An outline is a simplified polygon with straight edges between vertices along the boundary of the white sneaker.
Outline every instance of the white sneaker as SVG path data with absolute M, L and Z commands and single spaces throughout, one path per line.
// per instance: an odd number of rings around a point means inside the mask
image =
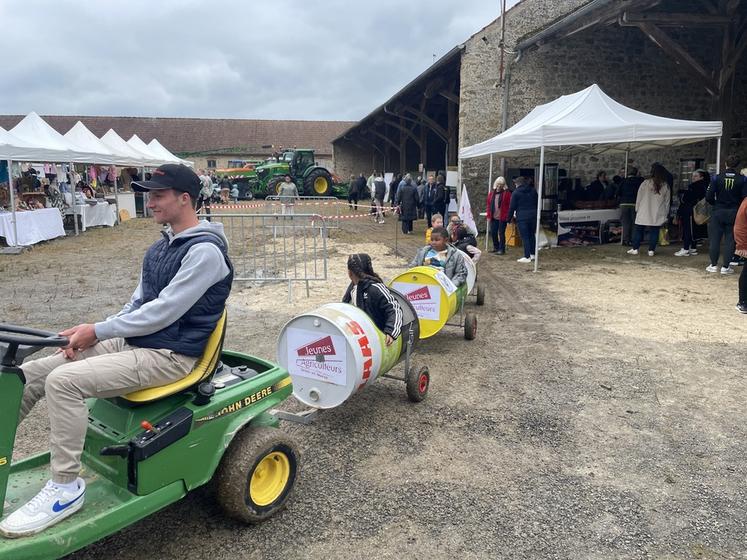
M 706 272 L 713 273 L 717 273 L 718 271 L 718 267 L 714 265 L 710 265 L 706 268 Z
M 648 255 L 649 257 L 653 257 L 655 254 L 655 252 L 653 251 L 648 251 Z
M 699 254 L 698 253 L 697 249 L 690 249 L 689 251 L 689 255 L 691 256 L 695 256 Z
M 675 257 L 688 257 L 692 254 L 690 250 L 687 250 L 683 248 L 676 252 L 674 254 Z
M 531 256 L 530 254 L 530 260 L 533 261 L 536 259 L 536 256 L 532 254 Z
M 521 257 L 523 258 L 517 259 L 517 262 L 522 263 L 530 263 L 532 262 L 531 258 Z
M 721 267 L 720 272 L 723 275 L 727 275 L 734 274 L 735 272 L 733 268 L 729 267 Z
M 730 267 L 736 267 L 740 265 L 739 261 L 731 261 L 730 263 Z
M 636 249 L 629 249 L 627 252 L 627 254 L 634 255 L 638 255 L 639 253 L 640 252 Z
M 86 482 L 81 478 L 76 479 L 77 487 L 73 492 L 57 485 L 50 480 L 40 492 L 27 503 L 12 513 L 0 523 L 0 534 L 10 538 L 21 537 L 38 533 L 59 522 L 76 512 L 84 505 Z

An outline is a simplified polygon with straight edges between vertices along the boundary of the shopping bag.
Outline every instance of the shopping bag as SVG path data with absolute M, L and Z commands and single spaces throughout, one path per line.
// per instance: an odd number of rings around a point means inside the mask
M 512 247 L 516 247 L 521 246 L 521 240 L 518 234 L 516 224 L 514 223 L 507 223 L 505 234 L 506 238 L 506 245 Z
M 659 236 L 658 245 L 661 246 L 666 246 L 670 245 L 670 243 L 668 237 L 668 227 L 664 226 L 666 227 L 661 227 L 659 231 Z
M 705 199 L 701 199 L 695 206 L 693 209 L 693 218 L 694 222 L 698 225 L 702 225 L 708 222 L 711 216 L 712 211 L 712 207 Z

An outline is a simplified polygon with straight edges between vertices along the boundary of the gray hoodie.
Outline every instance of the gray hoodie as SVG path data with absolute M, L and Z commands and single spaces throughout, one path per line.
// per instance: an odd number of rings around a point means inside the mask
M 125 338 L 149 335 L 171 325 L 186 313 L 212 285 L 226 277 L 230 272 L 220 249 L 212 243 L 198 243 L 190 248 L 185 256 L 177 273 L 156 299 L 144 304 L 142 300 L 142 271 L 140 281 L 130 300 L 120 312 L 95 325 L 96 336 L 100 340 L 120 337 Z M 197 225 L 174 236 L 169 227 L 166 231 L 170 244 L 175 239 L 208 234 L 213 235 L 228 248 L 228 243 L 225 236 L 222 223 L 202 221 Z

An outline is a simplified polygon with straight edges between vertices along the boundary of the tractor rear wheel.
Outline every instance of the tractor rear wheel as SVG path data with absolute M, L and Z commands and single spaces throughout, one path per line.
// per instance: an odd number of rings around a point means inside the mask
M 268 181 L 266 192 L 267 196 L 274 196 L 279 195 L 281 186 L 284 181 L 284 176 L 279 176 L 275 177 Z
M 333 182 L 330 174 L 325 169 L 316 169 L 311 172 L 305 180 L 304 183 L 305 194 L 308 196 L 331 196 Z
M 235 437 L 221 461 L 216 476 L 217 500 L 226 514 L 233 518 L 246 523 L 256 523 L 266 520 L 282 509 L 290 498 L 299 469 L 300 455 L 296 443 L 278 429 L 266 427 L 248 427 L 240 431 Z

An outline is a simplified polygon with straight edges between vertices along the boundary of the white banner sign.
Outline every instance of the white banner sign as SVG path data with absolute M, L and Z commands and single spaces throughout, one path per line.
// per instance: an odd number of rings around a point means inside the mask
M 346 364 L 346 342 L 344 336 L 323 334 L 317 331 L 311 331 L 295 328 L 288 328 L 287 356 L 289 374 L 310 378 L 337 385 L 347 385 Z
M 394 282 L 393 288 L 403 294 L 409 301 L 415 310 L 418 317 L 422 319 L 435 320 L 439 320 L 440 301 L 441 293 L 437 286 L 398 282 Z

